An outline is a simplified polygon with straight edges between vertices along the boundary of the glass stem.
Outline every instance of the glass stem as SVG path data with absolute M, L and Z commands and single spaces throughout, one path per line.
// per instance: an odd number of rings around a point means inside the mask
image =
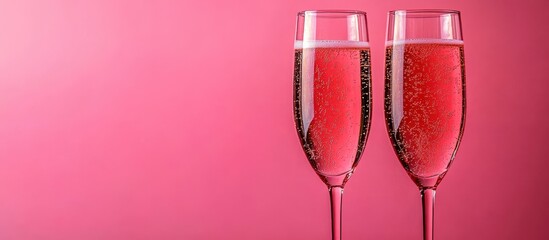
M 435 198 L 436 190 L 432 188 L 422 188 L 421 191 L 422 200 L 423 216 L 423 240 L 434 240 L 434 210 Z
M 331 207 L 332 229 L 332 240 L 341 240 L 341 225 L 342 207 L 342 203 L 343 187 L 337 186 L 331 186 L 333 187 L 329 187 Z

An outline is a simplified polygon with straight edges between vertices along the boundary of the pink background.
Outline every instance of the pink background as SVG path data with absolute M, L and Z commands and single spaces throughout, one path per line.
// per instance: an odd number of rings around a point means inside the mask
M 454 8 L 462 11 L 466 49 L 468 108 L 466 132 L 455 162 L 439 189 L 436 210 L 436 236 L 440 239 L 545 239 L 548 234 L 549 209 L 547 145 L 549 106 L 547 5 L 545 0 L 432 1 L 420 0 L 370 1 L 296 0 L 256 1 L 0 1 L 0 240 L 72 239 L 329 239 L 330 216 L 327 190 L 308 164 L 298 142 L 292 119 L 292 88 L 293 42 L 296 12 L 305 9 L 360 9 L 368 12 L 373 61 L 374 107 L 372 128 L 362 161 L 347 186 L 344 198 L 343 235 L 345 239 L 421 239 L 421 212 L 419 193 L 398 162 L 386 135 L 382 113 L 382 89 L 386 11 L 397 8 Z

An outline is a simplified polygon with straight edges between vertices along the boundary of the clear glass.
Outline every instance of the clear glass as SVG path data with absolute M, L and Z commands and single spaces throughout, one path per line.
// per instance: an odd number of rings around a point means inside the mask
M 343 189 L 358 163 L 366 141 L 370 124 L 371 96 L 370 54 L 365 13 L 359 11 L 328 10 L 324 11 L 306 11 L 298 13 L 295 44 L 294 87 L 294 120 L 300 142 L 311 165 L 321 179 L 328 187 L 331 201 L 332 225 L 332 239 L 337 240 L 341 239 L 341 206 Z
M 432 240 L 434 236 L 434 203 L 436 190 L 451 164 L 460 143 L 464 128 L 466 107 L 465 86 L 465 70 L 463 42 L 459 10 L 399 10 L 389 12 L 388 19 L 386 50 L 385 94 L 385 117 L 389 136 L 396 154 L 405 170 L 420 189 L 423 205 L 423 235 L 425 240 Z

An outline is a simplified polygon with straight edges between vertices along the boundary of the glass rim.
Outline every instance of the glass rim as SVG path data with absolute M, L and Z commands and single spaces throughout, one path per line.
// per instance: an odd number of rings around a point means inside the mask
M 366 12 L 358 10 L 354 10 L 332 9 L 329 9 L 325 10 L 308 10 L 300 11 L 298 12 L 298 16 L 304 16 L 307 14 L 338 14 L 347 15 L 358 14 L 366 16 L 367 14 Z
M 393 10 L 388 12 L 389 15 L 408 14 L 455 14 L 460 15 L 460 11 L 451 9 L 396 9 L 398 10 Z

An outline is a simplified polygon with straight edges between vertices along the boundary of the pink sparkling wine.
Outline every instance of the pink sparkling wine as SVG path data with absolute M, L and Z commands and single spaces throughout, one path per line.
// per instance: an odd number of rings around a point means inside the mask
M 465 91 L 463 42 L 455 40 L 412 40 L 398 43 L 389 43 L 386 52 L 385 117 L 389 134 L 391 141 L 401 163 L 415 182 L 420 186 L 431 185 L 435 188 L 446 172 L 452 161 L 459 145 L 464 128 L 465 112 Z
M 343 186 L 350 176 L 360 157 L 365 144 L 370 123 L 370 105 L 371 101 L 370 78 L 370 52 L 366 42 L 339 41 L 312 41 L 308 42 L 296 42 L 294 81 L 294 114 L 297 131 L 303 148 L 311 165 L 324 182 L 330 186 Z

